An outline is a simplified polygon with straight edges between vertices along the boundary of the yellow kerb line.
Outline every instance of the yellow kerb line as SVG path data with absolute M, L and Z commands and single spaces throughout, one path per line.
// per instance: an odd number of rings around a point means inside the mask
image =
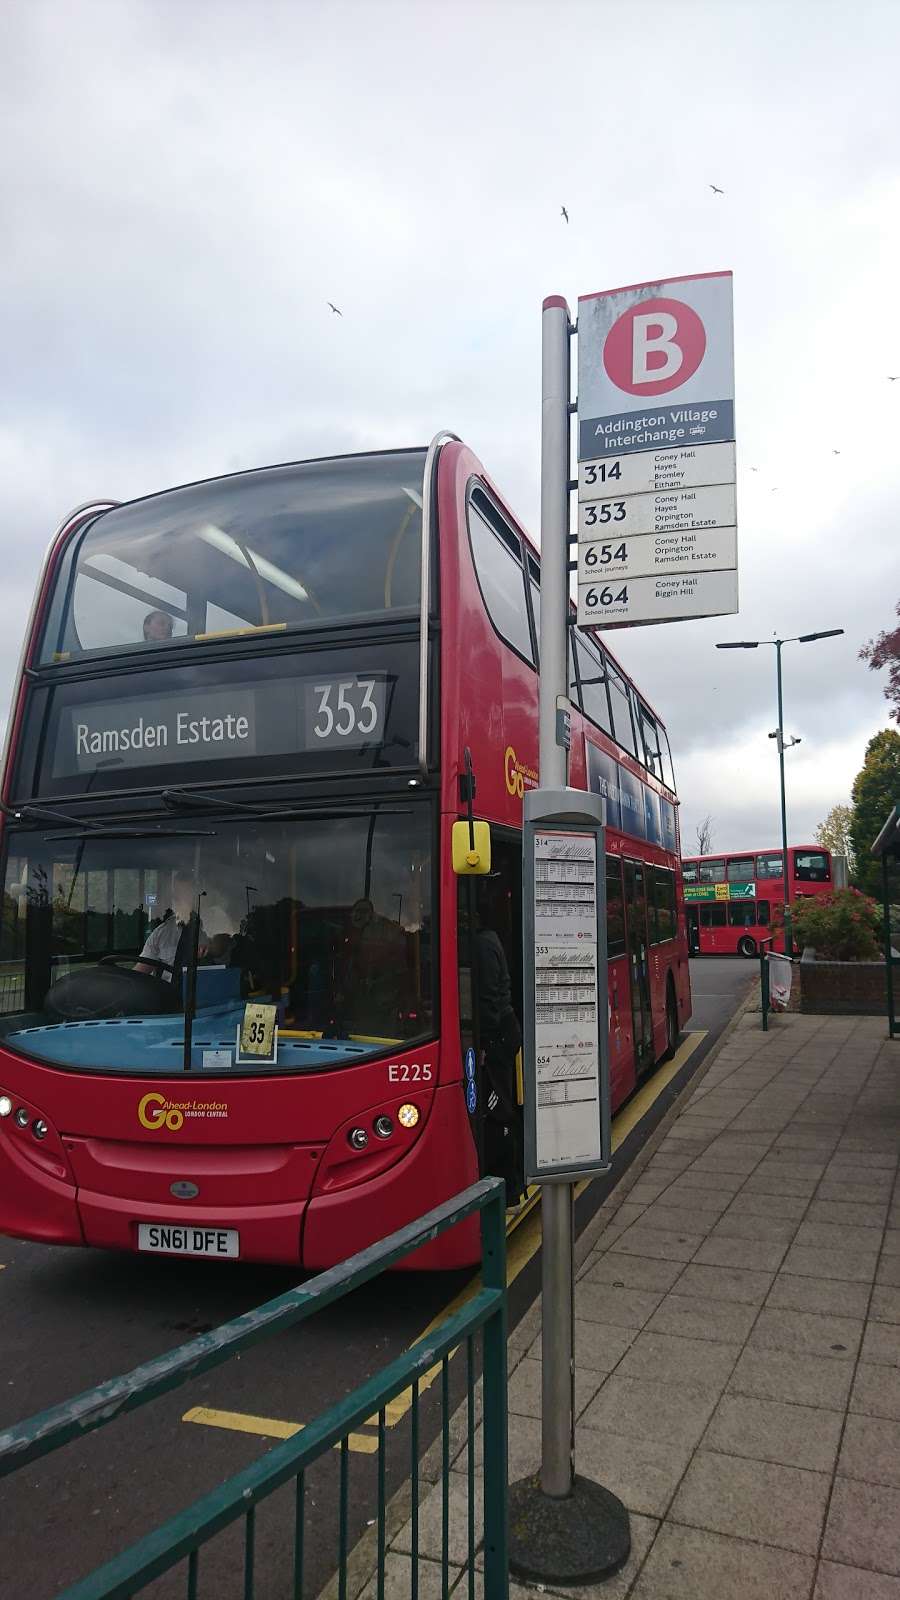
M 246 1433 L 269 1438 L 286 1439 L 293 1437 L 304 1429 L 305 1424 L 206 1407 L 196 1407 L 186 1411 L 181 1421 Z M 348 1436 L 349 1449 L 358 1453 L 374 1453 L 378 1447 L 377 1438 L 351 1432 Z

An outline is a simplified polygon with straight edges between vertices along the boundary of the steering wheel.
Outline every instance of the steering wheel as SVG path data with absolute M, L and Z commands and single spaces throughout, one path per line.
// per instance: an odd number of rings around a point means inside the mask
M 153 977 L 162 980 L 163 972 L 169 972 L 174 978 L 174 965 L 157 959 L 142 956 L 138 958 L 142 964 L 154 969 L 153 973 L 139 974 Z M 134 959 L 115 955 L 108 955 L 101 958 L 98 965 L 113 968 L 118 971 L 131 974 L 135 971 L 134 966 L 125 964 Z

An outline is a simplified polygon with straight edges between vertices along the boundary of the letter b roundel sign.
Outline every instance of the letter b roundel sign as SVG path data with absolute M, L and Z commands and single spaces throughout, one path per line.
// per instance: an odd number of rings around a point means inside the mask
M 609 378 L 619 389 L 635 395 L 650 397 L 664 394 L 685 384 L 698 369 L 706 351 L 706 335 L 703 322 L 697 312 L 683 301 L 667 298 L 640 300 L 623 313 L 611 327 L 603 346 L 603 363 Z

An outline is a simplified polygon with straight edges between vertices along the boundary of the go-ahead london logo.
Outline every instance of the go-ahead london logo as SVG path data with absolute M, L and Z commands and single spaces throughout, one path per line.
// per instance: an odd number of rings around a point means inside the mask
M 143 1096 L 137 1105 L 137 1114 L 140 1124 L 149 1131 L 158 1131 L 164 1127 L 174 1132 L 182 1128 L 187 1118 L 223 1119 L 228 1117 L 228 1107 L 226 1102 L 194 1100 L 189 1099 L 174 1101 L 157 1091 L 151 1091 Z

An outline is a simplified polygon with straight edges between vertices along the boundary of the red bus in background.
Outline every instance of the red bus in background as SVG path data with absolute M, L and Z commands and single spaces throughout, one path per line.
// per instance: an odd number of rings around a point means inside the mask
M 691 951 L 698 954 L 738 954 L 750 958 L 758 953 L 761 940 L 771 936 L 773 920 L 780 920 L 784 904 L 784 853 L 778 849 L 683 858 L 682 867 L 686 913 Z M 818 845 L 788 847 L 790 901 L 804 896 L 828 894 L 834 891 L 832 853 Z
M 446 434 L 428 448 L 317 460 L 211 479 L 121 505 L 80 507 L 60 528 L 40 576 L 11 717 L 3 779 L 3 917 L 0 935 L 0 1232 L 53 1243 L 219 1256 L 317 1269 L 337 1262 L 458 1192 L 478 1176 L 486 1088 L 470 939 L 480 920 L 495 930 L 508 956 L 513 1007 L 521 1018 L 521 833 L 524 790 L 538 782 L 539 557 L 472 451 Z M 570 783 L 605 793 L 608 811 L 609 998 L 613 1105 L 675 1044 L 691 1006 L 672 761 L 661 722 L 598 639 L 579 635 L 570 648 L 572 715 Z M 491 878 L 453 876 L 451 825 L 465 815 L 467 754 L 475 780 L 474 814 L 491 825 Z M 477 1226 L 468 1222 L 411 1259 L 416 1267 L 456 1267 L 478 1258 Z M 478 1096 L 470 1113 L 464 1065 L 474 1050 Z

